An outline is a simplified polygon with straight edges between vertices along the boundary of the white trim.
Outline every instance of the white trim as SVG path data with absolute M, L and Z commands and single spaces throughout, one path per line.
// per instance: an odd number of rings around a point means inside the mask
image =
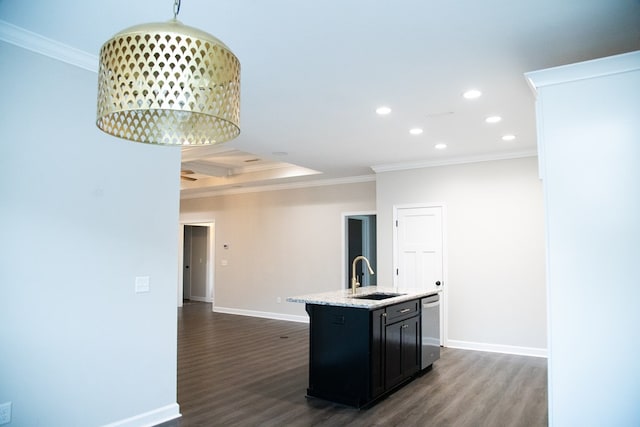
M 180 222 L 178 228 L 178 268 L 177 270 L 178 274 L 176 280 L 177 280 L 176 289 L 176 299 L 177 307 L 183 307 L 184 289 L 183 290 L 184 270 L 184 224 Z
M 602 58 L 566 65 L 525 73 L 525 76 L 536 93 L 538 88 L 564 83 L 577 81 L 624 73 L 640 69 L 640 51 L 636 51 L 623 54 Z
M 425 168 L 446 166 L 481 162 L 522 158 L 529 157 L 535 157 L 537 153 L 536 149 L 505 153 L 458 157 L 445 160 L 412 162 L 385 164 L 371 166 L 372 170 L 377 173 L 396 171 Z
M 348 266 L 346 262 L 346 249 L 347 238 L 346 231 L 346 222 L 348 217 L 357 216 L 369 216 L 373 215 L 376 216 L 376 222 L 377 220 L 377 211 L 374 210 L 370 211 L 344 212 L 342 214 L 341 229 L 341 233 L 342 237 L 341 242 L 341 269 L 343 276 L 342 289 L 347 289 L 349 280 L 348 273 Z M 378 265 L 376 257 L 376 266 Z M 376 227 L 376 235 L 377 233 L 377 225 Z
M 306 316 L 289 315 L 280 313 L 257 311 L 224 307 L 214 306 L 212 311 L 219 313 L 245 316 L 254 317 L 288 321 L 303 323 L 309 323 L 309 318 Z
M 182 308 L 184 295 L 183 293 L 184 253 L 184 229 L 185 225 L 207 226 L 208 230 L 208 261 L 206 279 L 206 294 L 204 298 L 200 297 L 191 297 L 192 300 L 210 303 L 214 303 L 215 287 L 215 219 L 187 220 L 180 218 L 179 222 L 178 257 L 179 269 L 178 267 L 177 290 L 177 306 Z M 200 219 L 200 215 L 194 215 Z
M 342 212 L 343 219 L 349 216 L 364 216 L 377 215 L 377 211 L 375 210 L 368 210 L 366 211 L 356 211 Z
M 180 224 L 185 225 L 195 225 L 210 224 L 215 224 L 215 217 L 211 214 L 207 212 L 181 212 L 179 220 Z
M 294 167 L 298 168 L 298 166 L 287 163 L 271 163 L 261 164 L 257 163 L 259 164 L 252 165 L 233 167 L 230 168 L 234 174 L 249 173 L 259 172 L 266 171 L 286 169 L 291 169 L 293 165 Z M 317 171 L 312 171 L 317 174 Z M 304 169 L 311 170 L 306 168 Z M 258 157 L 257 155 L 254 157 Z
M 99 61 L 97 55 L 92 55 L 86 52 L 43 36 L 12 24 L 4 20 L 0 20 L 0 40 L 31 51 L 80 68 L 97 73 Z
M 173 403 L 129 418 L 104 425 L 104 427 L 142 427 L 153 426 L 182 417 L 179 411 L 179 406 L 177 403 Z
M 537 136 L 538 158 L 538 175 L 539 179 L 544 181 L 545 177 L 544 171 L 545 157 L 545 152 L 546 150 L 544 136 L 544 123 L 543 106 L 544 102 L 541 98 L 537 98 L 535 103 L 536 117 L 536 130 Z M 545 205 L 546 207 L 546 200 Z
M 447 347 L 452 348 L 468 350 L 480 351 L 509 354 L 547 358 L 547 349 L 541 348 L 525 347 L 506 345 L 486 343 L 471 342 L 458 340 L 448 340 L 448 344 Z
M 448 303 L 449 293 L 448 288 L 449 284 L 448 279 L 448 239 L 447 224 L 448 222 L 447 207 L 445 203 L 440 203 L 442 211 L 441 215 L 442 227 L 442 267 L 443 281 L 442 288 L 443 290 L 441 294 L 442 300 L 441 307 L 444 307 L 443 323 L 443 333 L 441 339 L 441 344 L 447 346 L 448 344 L 448 329 L 449 321 L 448 323 L 449 310 Z
M 260 186 L 256 186 L 237 188 L 231 188 L 214 190 L 189 194 L 181 194 L 180 199 L 193 199 L 210 197 L 223 195 L 227 195 L 249 193 L 257 193 L 262 192 L 304 188 L 337 185 L 366 182 L 375 181 L 376 177 L 373 175 L 366 175 L 338 178 L 316 180 L 304 181 L 300 181 Z

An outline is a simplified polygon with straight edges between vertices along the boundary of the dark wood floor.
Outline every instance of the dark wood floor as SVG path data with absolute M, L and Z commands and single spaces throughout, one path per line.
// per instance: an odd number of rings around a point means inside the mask
M 209 303 L 189 303 L 179 310 L 178 357 L 178 399 L 183 418 L 166 423 L 161 427 L 220 426 L 490 426 L 513 426 L 534 427 L 547 425 L 547 359 L 501 354 L 459 350 L 445 348 L 433 369 L 369 409 L 359 410 L 315 399 L 306 399 L 308 356 L 308 324 L 213 313 Z

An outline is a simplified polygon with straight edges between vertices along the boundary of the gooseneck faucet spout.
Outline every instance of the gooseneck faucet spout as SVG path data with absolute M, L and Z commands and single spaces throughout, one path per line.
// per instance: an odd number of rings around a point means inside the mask
M 373 275 L 375 274 L 373 270 L 370 265 L 369 260 L 364 256 L 360 255 L 360 256 L 355 257 L 352 263 L 352 276 L 351 283 L 352 291 L 355 295 L 356 289 L 356 288 L 360 286 L 360 284 L 357 279 L 356 276 L 356 265 L 357 261 L 363 260 L 366 264 L 370 274 Z

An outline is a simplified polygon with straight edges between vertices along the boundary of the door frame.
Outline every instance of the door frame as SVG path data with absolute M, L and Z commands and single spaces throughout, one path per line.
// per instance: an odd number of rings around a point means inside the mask
M 349 288 L 348 284 L 350 279 L 349 274 L 349 268 L 347 260 L 346 262 L 347 250 L 347 229 L 346 225 L 348 217 L 368 216 L 375 215 L 377 218 L 377 211 L 358 211 L 354 212 L 344 212 L 341 214 L 342 218 L 341 225 L 341 232 L 342 236 L 341 243 L 341 265 L 343 289 L 347 289 Z M 378 264 L 376 259 L 376 266 Z
M 186 225 L 195 226 L 203 226 L 208 228 L 208 237 L 207 248 L 208 254 L 207 261 L 206 284 L 206 293 L 205 298 L 207 302 L 214 303 L 215 264 L 215 220 L 210 220 L 200 221 L 180 220 L 179 226 L 178 253 L 178 263 L 177 294 L 177 307 L 183 307 L 183 284 L 184 262 L 184 230 Z
M 395 225 L 398 218 L 398 209 L 428 208 L 441 208 L 442 218 L 442 279 L 443 285 L 440 294 L 440 316 L 441 346 L 446 347 L 448 342 L 448 323 L 447 319 L 448 309 L 448 278 L 447 223 L 447 211 L 445 202 L 434 202 L 430 203 L 417 203 L 393 205 L 393 240 L 392 244 L 393 266 L 392 272 L 393 280 L 393 285 L 397 290 L 398 282 L 398 278 L 395 272 L 398 267 L 398 229 Z

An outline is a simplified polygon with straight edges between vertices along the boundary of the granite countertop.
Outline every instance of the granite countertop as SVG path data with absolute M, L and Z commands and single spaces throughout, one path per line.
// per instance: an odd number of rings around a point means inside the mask
M 428 296 L 440 292 L 438 291 L 411 291 L 399 292 L 392 287 L 368 286 L 356 289 L 355 297 L 376 293 L 398 293 L 402 295 L 381 300 L 359 299 L 354 297 L 351 289 L 340 289 L 342 290 L 289 297 L 285 300 L 289 302 L 324 305 L 341 306 L 358 308 L 377 309 L 385 306 Z

